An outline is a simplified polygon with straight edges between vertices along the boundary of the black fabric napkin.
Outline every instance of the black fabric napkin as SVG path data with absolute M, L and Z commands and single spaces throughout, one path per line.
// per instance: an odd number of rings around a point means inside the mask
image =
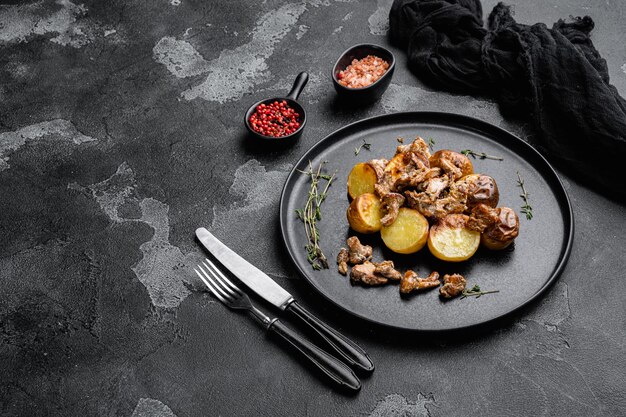
M 550 28 L 540 22 L 531 26 L 515 22 L 510 7 L 500 2 L 489 15 L 487 29 L 483 24 L 481 3 L 477 0 L 395 0 L 390 11 L 390 35 L 392 42 L 407 49 L 410 69 L 426 83 L 452 92 L 496 97 L 504 117 L 532 119 L 537 135 L 533 142 L 563 169 L 598 190 L 615 199 L 626 201 L 626 180 L 622 170 L 626 160 L 626 102 L 610 84 L 606 62 L 591 43 L 590 34 L 595 24 L 590 17 L 573 18 L 568 22 L 560 20 Z

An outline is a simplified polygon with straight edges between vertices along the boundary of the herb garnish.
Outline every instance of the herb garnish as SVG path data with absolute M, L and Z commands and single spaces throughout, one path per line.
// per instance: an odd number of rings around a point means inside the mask
M 429 137 L 427 143 L 427 144 L 432 152 L 433 149 L 433 145 L 434 146 L 436 142 L 435 141 L 432 137 Z
M 521 188 L 522 192 L 520 195 L 524 203 L 521 207 L 521 212 L 526 215 L 527 220 L 531 220 L 533 217 L 532 207 L 529 202 L 529 194 L 525 188 L 524 182 L 519 173 L 517 171 L 518 181 L 518 186 Z
M 322 167 L 327 161 L 322 162 L 315 171 L 309 160 L 308 171 L 299 171 L 311 178 L 311 183 L 306 203 L 304 208 L 295 210 L 297 217 L 303 221 L 307 238 L 307 243 L 305 247 L 307 254 L 307 260 L 312 266 L 314 270 L 328 269 L 329 267 L 327 259 L 319 245 L 320 241 L 320 237 L 317 225 L 317 221 L 321 220 L 321 206 L 327 195 L 328 190 L 335 178 L 335 172 L 331 175 L 322 173 Z M 320 194 L 320 180 L 328 181 Z
M 361 150 L 361 148 L 364 148 L 369 151 L 371 147 L 371 144 L 366 142 L 364 138 L 363 141 L 363 145 L 362 143 L 359 147 L 355 148 L 355 156 L 359 154 Z
M 490 291 L 482 291 L 479 285 L 477 284 L 470 289 L 468 291 L 467 289 L 463 290 L 461 298 L 462 299 L 472 296 L 474 296 L 477 298 L 481 297 L 483 295 L 487 294 L 498 293 L 499 291 L 500 290 Z
M 502 161 L 505 159 L 504 158 L 496 156 L 489 155 L 483 152 L 476 152 L 469 149 L 465 149 L 467 150 L 462 150 L 461 153 L 467 156 L 472 156 L 475 160 L 476 158 L 485 159 L 489 159 Z
M 402 137 L 398 137 L 397 140 L 399 143 L 403 144 L 404 142 L 404 138 Z

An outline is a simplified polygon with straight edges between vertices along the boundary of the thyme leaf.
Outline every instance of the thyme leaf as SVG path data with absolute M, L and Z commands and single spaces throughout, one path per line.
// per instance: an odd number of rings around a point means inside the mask
M 462 150 L 461 153 L 467 156 L 472 156 L 475 160 L 476 158 L 483 159 L 489 159 L 502 161 L 505 159 L 501 157 L 489 155 L 483 152 L 476 152 L 472 150 L 468 149 L 464 150 Z
M 482 291 L 479 285 L 477 284 L 472 287 L 472 288 L 468 290 L 468 289 L 463 290 L 461 298 L 462 299 L 473 296 L 477 298 L 479 298 L 483 295 L 488 294 L 498 293 L 499 291 L 500 290 L 488 291 Z
M 426 142 L 432 152 L 434 146 L 436 142 L 435 141 L 432 137 L 429 137 L 427 141 L 428 142 Z
M 521 212 L 526 215 L 527 220 L 531 220 L 533 217 L 533 211 L 532 207 L 529 202 L 529 195 L 530 195 L 527 191 L 525 187 L 524 181 L 521 177 L 519 172 L 517 172 L 518 179 L 517 184 L 521 188 L 522 192 L 520 195 L 524 203 L 521 207 Z
M 362 148 L 363 148 L 369 151 L 371 147 L 371 144 L 366 142 L 365 139 L 361 139 L 363 140 L 363 145 L 362 143 L 359 147 L 355 148 L 355 156 L 359 154 Z

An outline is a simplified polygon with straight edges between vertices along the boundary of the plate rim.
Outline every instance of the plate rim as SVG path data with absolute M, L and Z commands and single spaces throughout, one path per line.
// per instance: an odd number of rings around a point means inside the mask
M 396 330 L 423 333 L 441 333 L 460 332 L 479 327 L 483 327 L 510 316 L 524 308 L 535 301 L 547 291 L 561 275 L 568 261 L 572 248 L 575 229 L 573 208 L 568 194 L 561 179 L 554 168 L 544 156 L 534 147 L 516 135 L 501 127 L 474 117 L 451 112 L 425 111 L 410 111 L 408 112 L 397 112 L 372 116 L 352 122 L 337 129 L 327 135 L 305 151 L 293 166 L 284 183 L 279 202 L 279 223 L 281 239 L 291 262 L 296 268 L 300 276 L 318 293 L 328 302 L 364 322 Z M 377 119 L 382 119 L 394 117 L 412 117 L 429 118 L 455 117 L 468 123 L 482 125 L 494 130 L 498 133 L 508 137 L 530 152 L 535 154 L 548 170 L 562 194 L 562 198 L 557 198 L 560 202 L 564 202 L 568 219 L 564 219 L 565 228 L 568 235 L 566 245 L 559 262 L 546 282 L 528 299 L 501 315 L 473 324 L 443 329 L 422 329 L 395 325 L 377 321 L 350 310 L 329 297 L 308 278 L 307 274 L 297 261 L 294 254 L 287 243 L 286 223 L 288 217 L 285 211 L 287 188 L 298 167 L 312 151 L 320 147 L 330 138 L 352 128 L 356 125 L 369 123 Z

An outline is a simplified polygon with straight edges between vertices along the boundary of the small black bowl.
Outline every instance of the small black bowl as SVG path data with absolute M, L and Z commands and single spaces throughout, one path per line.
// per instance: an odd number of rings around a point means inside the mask
M 336 62 L 332 70 L 332 74 L 333 84 L 340 98 L 356 103 L 370 103 L 379 99 L 386 90 L 390 84 L 395 67 L 395 57 L 390 51 L 380 46 L 372 44 L 360 44 L 352 47 L 345 51 Z M 348 66 L 355 59 L 362 59 L 369 55 L 374 55 L 385 60 L 389 63 L 389 68 L 381 78 L 374 83 L 366 87 L 360 88 L 349 88 L 342 85 L 338 82 L 338 74 Z
M 301 136 L 306 123 L 306 114 L 304 108 L 296 101 L 308 81 L 309 75 L 305 72 L 301 72 L 296 79 L 291 90 L 286 97 L 278 97 L 262 100 L 252 105 L 245 114 L 244 122 L 247 129 L 252 136 L 259 139 L 269 141 L 274 143 L 286 141 L 295 142 Z M 260 104 L 268 104 L 277 101 L 283 101 L 283 100 L 299 114 L 298 122 L 300 123 L 300 127 L 294 132 L 288 135 L 278 137 L 266 136 L 255 131 L 250 124 L 250 118 Z

